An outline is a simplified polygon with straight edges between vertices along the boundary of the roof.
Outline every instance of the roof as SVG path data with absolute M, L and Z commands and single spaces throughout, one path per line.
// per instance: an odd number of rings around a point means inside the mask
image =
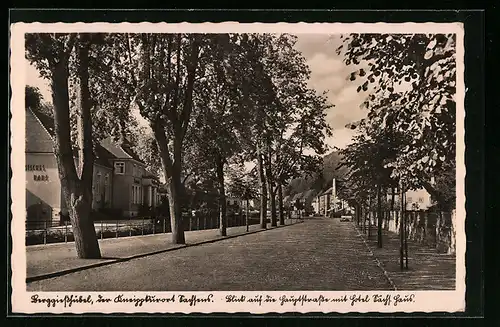
M 112 138 L 109 137 L 101 141 L 101 145 L 117 159 L 132 159 L 144 164 L 144 163 L 139 157 L 132 149 L 128 141 L 114 142 Z
M 313 189 L 311 189 L 303 193 L 303 197 L 304 199 L 311 198 L 315 197 L 317 195 L 317 191 Z
M 51 118 L 44 115 L 41 117 L 35 114 L 35 112 L 28 108 L 26 108 L 26 112 L 25 145 L 25 152 L 52 153 L 54 150 L 53 133 L 53 129 L 50 124 Z M 53 127 L 53 120 L 52 125 Z
M 39 111 L 32 109 L 26 109 L 26 152 L 50 153 L 54 153 L 54 139 L 55 131 L 53 118 Z M 101 145 L 97 144 L 94 149 L 95 163 L 106 167 L 113 168 L 109 161 L 109 160 L 113 158 L 112 154 L 107 151 Z
M 106 150 L 106 149 L 99 145 L 96 145 L 94 151 L 95 156 L 94 158 L 94 162 L 101 165 L 106 167 L 113 168 L 113 167 L 110 161 L 113 159 L 113 155 Z
M 332 194 L 333 188 L 334 187 L 331 187 L 326 190 L 318 194 L 318 196 L 321 196 L 327 194 Z

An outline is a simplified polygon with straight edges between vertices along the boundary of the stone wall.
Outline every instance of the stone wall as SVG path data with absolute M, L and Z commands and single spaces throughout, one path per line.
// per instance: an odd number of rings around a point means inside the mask
M 446 253 L 451 254 L 455 253 L 456 241 L 456 215 L 455 211 L 450 213 L 442 212 L 411 211 L 406 211 L 406 218 L 408 223 L 407 228 L 408 237 L 412 240 L 437 249 L 441 253 Z M 384 212 L 383 229 L 399 234 L 401 211 Z M 372 220 L 372 224 L 376 225 L 375 214 L 370 215 Z

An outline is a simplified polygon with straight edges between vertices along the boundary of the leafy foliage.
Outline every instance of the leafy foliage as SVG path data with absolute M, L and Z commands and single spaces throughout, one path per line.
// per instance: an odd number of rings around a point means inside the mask
M 368 111 L 368 118 L 359 123 L 361 132 L 382 142 L 386 140 L 385 132 L 389 131 L 397 137 L 397 142 L 389 147 L 397 151 L 390 155 L 382 155 L 384 167 L 392 169 L 391 177 L 402 180 L 406 188 L 426 187 L 431 194 L 438 192 L 429 182 L 432 178 L 445 174 L 449 169 L 449 163 L 455 161 L 455 130 L 456 108 L 455 98 L 456 86 L 456 42 L 454 33 L 446 35 L 440 34 L 351 34 L 344 39 L 344 43 L 338 48 L 338 53 L 344 55 L 344 61 L 346 65 L 354 64 L 353 72 L 347 78 L 353 82 L 360 80 L 357 92 L 370 92 L 363 105 Z M 363 147 L 359 142 L 353 147 Z M 369 152 L 369 147 L 364 147 L 365 151 Z
M 25 103 L 26 107 L 31 108 L 39 108 L 42 102 L 42 98 L 43 98 L 42 94 L 40 92 L 39 88 L 27 85 L 25 88 Z
M 239 165 L 231 168 L 228 174 L 228 192 L 231 196 L 239 198 L 243 200 L 250 200 L 256 198 L 258 195 L 258 189 L 256 188 L 257 182 L 255 176 L 246 173 L 243 166 Z

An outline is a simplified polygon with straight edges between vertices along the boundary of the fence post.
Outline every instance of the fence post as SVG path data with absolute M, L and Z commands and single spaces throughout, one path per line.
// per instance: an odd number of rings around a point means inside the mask
M 47 244 L 47 222 L 45 219 L 44 224 L 44 244 Z
M 152 218 L 153 226 L 153 235 L 155 235 L 155 230 L 156 220 L 156 216 L 153 220 Z
M 67 243 L 68 239 L 67 235 L 68 233 L 68 222 L 69 221 L 65 220 L 65 243 Z
M 101 219 L 101 226 L 100 231 L 101 235 L 101 239 L 103 239 L 103 222 Z
M 163 217 L 163 233 L 166 233 L 166 219 L 167 218 Z
M 115 233 L 116 238 L 118 238 L 119 232 L 118 233 L 119 226 L 119 222 L 120 221 L 116 220 L 116 235 Z
M 144 235 L 144 217 L 142 217 L 142 224 L 141 231 L 141 235 Z

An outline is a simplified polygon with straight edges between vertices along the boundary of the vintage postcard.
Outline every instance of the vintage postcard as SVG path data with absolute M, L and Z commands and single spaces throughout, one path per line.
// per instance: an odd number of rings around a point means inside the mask
M 465 310 L 465 254 L 464 31 L 461 23 L 314 23 L 245 24 L 231 22 L 194 24 L 190 23 L 18 23 L 11 25 L 10 57 L 12 97 L 11 101 L 12 279 L 11 305 L 13 313 L 282 313 L 457 312 Z

